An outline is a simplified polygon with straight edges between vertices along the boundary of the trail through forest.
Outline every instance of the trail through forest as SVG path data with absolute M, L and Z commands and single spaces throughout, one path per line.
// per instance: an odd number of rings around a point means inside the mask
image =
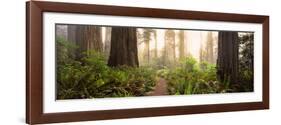
M 87 25 L 72 25 L 60 24 L 56 26 L 55 34 L 56 54 L 56 67 L 57 99 L 77 99 L 92 98 L 152 96 L 175 95 L 207 94 L 212 93 L 239 92 L 253 92 L 254 62 L 254 33 L 250 32 L 234 31 L 184 30 L 175 29 L 130 27 Z
M 167 86 L 168 88 L 166 80 L 163 78 L 159 78 L 158 82 L 157 82 L 153 91 L 147 94 L 150 96 L 155 96 L 168 95 Z

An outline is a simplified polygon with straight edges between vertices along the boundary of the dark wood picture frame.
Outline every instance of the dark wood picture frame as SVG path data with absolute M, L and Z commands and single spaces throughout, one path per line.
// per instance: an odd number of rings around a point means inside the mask
M 269 16 L 252 15 L 219 13 L 209 12 L 187 11 L 162 9 L 140 8 L 130 7 L 110 6 L 83 4 L 62 3 L 31 1 L 26 3 L 26 122 L 30 124 L 47 123 L 80 121 L 93 120 L 115 119 L 122 118 L 144 117 L 187 114 L 206 113 L 216 112 L 237 111 L 247 110 L 269 109 Z M 121 110 L 88 111 L 57 113 L 43 113 L 43 48 L 43 12 L 56 12 L 71 13 L 90 14 L 107 15 L 122 16 L 145 17 L 161 18 L 180 19 L 202 20 L 209 21 L 241 22 L 246 23 L 255 23 L 262 24 L 263 50 L 263 62 L 262 102 L 233 103 L 229 104 L 217 104 L 205 105 L 183 106 L 150 108 L 127 109 Z

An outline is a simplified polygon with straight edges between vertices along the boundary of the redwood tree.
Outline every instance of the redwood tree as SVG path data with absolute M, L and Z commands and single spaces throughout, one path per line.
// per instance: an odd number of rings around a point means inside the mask
M 186 54 L 185 49 L 185 45 L 184 34 L 184 30 L 180 30 L 179 33 L 179 58 L 182 59 L 185 57 L 185 52 Z
M 98 52 L 102 52 L 103 46 L 102 39 L 101 28 L 97 26 L 89 26 L 77 25 L 76 27 L 75 36 L 76 42 L 79 48 L 78 49 L 78 58 L 81 58 L 83 52 L 88 52 L 90 50 L 94 50 Z
M 164 52 L 163 54 L 164 62 L 165 65 L 170 65 L 174 62 L 176 61 L 176 51 L 175 47 L 176 49 L 175 42 L 175 31 L 173 30 L 169 30 L 169 29 L 165 31 L 165 36 L 164 49 L 163 53 Z
M 108 62 L 108 65 L 113 67 L 125 65 L 127 66 L 138 67 L 139 65 L 138 56 L 137 43 L 137 39 L 136 28 L 126 27 L 112 27 L 111 40 L 111 45 L 110 54 Z
M 76 45 L 76 25 L 68 25 L 67 28 L 67 40 L 75 45 Z
M 206 51 L 207 55 L 207 62 L 212 63 L 210 64 L 215 64 L 214 59 L 214 51 L 213 53 L 214 49 L 213 51 L 214 46 L 212 33 L 210 30 L 207 35 Z
M 219 80 L 221 81 L 225 81 L 227 80 L 230 84 L 237 83 L 238 75 L 238 53 L 239 45 L 238 36 L 238 32 L 226 31 L 221 31 L 219 32 L 218 45 L 218 50 L 217 69 L 217 75 Z
M 107 59 L 108 59 L 110 52 L 110 48 L 111 44 L 110 46 L 111 42 L 111 27 L 106 27 L 105 29 L 105 33 L 104 48 L 104 52 Z

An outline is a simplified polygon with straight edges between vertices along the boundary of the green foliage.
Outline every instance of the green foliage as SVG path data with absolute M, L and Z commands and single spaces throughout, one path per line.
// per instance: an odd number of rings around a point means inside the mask
M 189 72 L 198 72 L 199 71 L 199 67 L 198 67 L 196 59 L 190 56 L 191 57 L 187 57 L 181 60 L 180 59 L 180 63 L 181 67 L 180 67 L 182 71 Z
M 62 38 L 57 38 L 56 43 L 56 71 L 57 93 L 57 99 L 70 99 L 93 98 L 117 97 L 145 96 L 148 92 L 153 90 L 157 80 L 157 78 L 161 78 L 165 79 L 168 85 L 168 91 L 170 95 L 196 94 L 219 93 L 245 91 L 253 91 L 253 70 L 251 70 L 252 63 L 250 59 L 252 55 L 251 50 L 246 47 L 252 44 L 247 36 L 243 40 L 243 48 L 240 53 L 245 56 L 240 56 L 240 60 L 242 60 L 239 65 L 239 73 L 240 75 L 239 84 L 231 85 L 228 78 L 223 81 L 218 81 L 216 74 L 216 66 L 207 62 L 197 62 L 196 59 L 191 56 L 184 58 L 170 66 L 162 62 L 165 62 L 161 58 L 152 60 L 149 65 L 138 67 L 128 67 L 124 66 L 116 67 L 111 67 L 107 66 L 107 62 L 104 54 L 93 50 L 85 52 L 81 55 L 77 56 L 76 50 L 78 47 L 65 40 Z
M 170 95 L 171 94 L 179 95 L 188 94 L 195 94 L 214 93 L 218 93 L 222 92 L 225 88 L 223 83 L 219 83 L 216 79 L 216 70 L 215 66 L 206 62 L 203 62 L 198 64 L 196 60 L 192 57 L 189 57 L 182 60 L 180 66 L 174 69 L 172 69 L 167 73 L 165 71 L 165 78 L 168 82 Z
M 124 67 L 112 68 L 107 66 L 105 59 L 103 54 L 95 51 L 91 51 L 85 52 L 83 58 L 78 61 L 74 59 L 75 55 L 71 55 L 75 47 L 68 42 L 62 39 L 59 39 L 56 41 L 57 45 L 57 59 L 59 59 L 57 62 L 57 87 L 58 91 L 57 96 L 58 99 L 69 99 L 92 98 L 117 97 L 138 96 L 143 96 L 147 92 L 152 90 L 152 88 L 155 84 L 155 74 L 153 69 L 142 67 L 137 68 L 131 67 Z
M 253 81 L 254 73 L 253 75 L 254 61 L 254 34 L 252 33 L 240 33 L 239 36 L 239 84 L 238 84 L 232 87 L 236 90 L 234 91 L 253 91 Z
M 75 53 L 74 53 L 77 48 L 77 47 L 69 42 L 68 42 L 64 39 L 61 37 L 57 37 L 56 42 L 56 59 L 57 63 L 62 64 L 66 64 L 72 62 L 74 57 L 75 57 Z

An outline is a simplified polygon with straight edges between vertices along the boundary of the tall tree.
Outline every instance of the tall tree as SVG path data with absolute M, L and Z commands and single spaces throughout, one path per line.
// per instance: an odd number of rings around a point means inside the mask
M 215 63 L 214 58 L 214 54 L 213 47 L 214 49 L 213 39 L 212 32 L 209 31 L 207 34 L 206 50 L 207 56 L 207 60 L 206 61 L 213 64 Z
M 151 35 L 153 30 L 151 29 L 144 29 L 143 32 L 143 38 L 142 38 L 145 45 L 145 49 L 144 47 L 146 54 L 144 55 L 148 65 L 150 61 L 150 56 L 151 58 L 150 53 L 150 47 Z
M 158 45 L 157 38 L 157 34 L 156 30 L 153 30 L 153 34 L 155 42 L 155 46 L 154 44 L 155 47 L 154 58 L 157 58 L 158 56 L 158 48 L 157 43 Z
M 199 61 L 202 62 L 206 61 L 206 52 L 204 51 L 202 43 L 200 44 L 199 57 Z
M 67 30 L 66 28 L 67 33 L 66 37 L 68 42 L 69 42 L 74 45 L 77 46 L 76 37 L 76 25 L 67 25 Z M 75 48 L 74 50 L 69 52 L 72 56 L 73 59 L 76 59 L 77 57 L 78 52 L 77 52 Z
M 112 27 L 111 40 L 111 45 L 110 54 L 108 62 L 108 65 L 113 67 L 125 65 L 127 66 L 131 66 L 135 67 L 139 66 L 138 56 L 137 43 L 137 39 L 136 28 L 126 27 Z
M 67 25 L 62 25 L 58 24 L 60 25 L 55 25 L 56 28 L 55 33 L 56 38 L 58 38 L 59 37 L 64 39 L 67 40 Z
M 175 42 L 175 34 L 174 30 L 166 30 L 165 35 L 165 39 L 164 54 L 164 60 L 165 64 L 169 64 L 168 65 L 172 63 L 173 60 L 175 63 L 176 59 L 176 51 L 175 47 L 176 49 Z
M 98 52 L 102 52 L 103 46 L 102 39 L 101 28 L 97 26 L 91 26 L 77 25 L 76 28 L 76 36 L 75 34 L 77 44 L 79 48 L 78 50 L 79 52 L 78 58 L 81 58 L 83 52 L 88 52 L 90 50 L 94 50 Z
M 253 65 L 254 53 L 253 55 L 254 50 L 253 45 L 254 47 L 254 37 L 253 33 L 241 33 L 241 37 L 240 35 L 239 39 L 241 50 L 239 53 L 240 56 L 239 61 L 239 67 L 242 71 L 246 69 L 250 71 L 253 71 L 254 63 Z
M 148 29 L 149 28 L 145 29 L 137 30 L 139 31 L 143 31 L 141 32 L 137 32 L 139 41 L 139 43 L 143 43 L 144 45 L 144 51 L 143 49 L 144 53 L 142 59 L 144 59 L 147 64 L 149 64 L 151 59 L 155 57 L 157 57 L 158 53 L 157 55 L 157 37 L 156 30 L 152 29 Z M 154 44 L 155 49 L 153 54 L 151 54 L 151 47 L 150 43 L 153 38 L 155 40 L 155 44 Z
M 76 44 L 76 25 L 67 25 L 67 40 L 72 43 L 75 44 Z
M 226 81 L 226 80 L 231 84 L 237 83 L 238 75 L 238 53 L 239 45 L 238 36 L 238 32 L 226 31 L 221 31 L 219 32 L 218 45 L 218 50 L 217 69 L 217 73 L 218 79 L 222 81 Z
M 239 33 L 239 42 L 240 46 L 239 51 L 239 82 L 243 84 L 243 86 L 247 86 L 246 88 L 251 90 L 252 92 L 254 85 L 253 87 L 254 77 L 254 33 Z
M 186 52 L 185 51 L 185 43 L 184 34 L 184 30 L 180 30 L 179 33 L 179 57 L 180 59 L 184 58 Z
M 111 27 L 105 27 L 105 33 L 104 48 L 104 52 L 107 58 L 109 57 L 110 52 L 110 48 L 111 44 L 110 46 L 111 42 Z

